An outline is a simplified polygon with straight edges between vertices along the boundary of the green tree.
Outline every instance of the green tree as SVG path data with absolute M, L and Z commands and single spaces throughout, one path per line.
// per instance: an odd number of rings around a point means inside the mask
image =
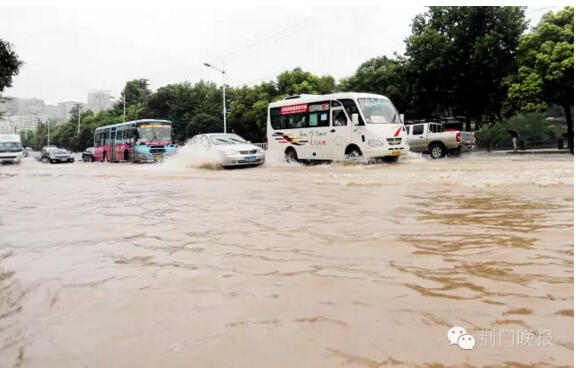
M 190 137 L 190 133 L 198 130 L 189 126 L 191 123 L 203 121 L 206 119 L 194 120 L 202 113 L 212 116 L 220 121 L 222 127 L 222 109 L 221 92 L 215 83 L 211 83 L 200 81 L 193 85 L 188 82 L 168 85 L 160 88 L 147 99 L 141 115 L 150 118 L 167 119 L 172 121 L 175 133 L 175 137 L 179 142 L 183 143 Z
M 186 126 L 186 137 L 190 138 L 198 134 L 209 133 L 222 132 L 223 126 L 222 119 L 218 118 L 213 115 L 208 114 L 204 113 L 199 113 L 190 119 Z
M 325 94 L 334 92 L 336 88 L 336 84 L 334 78 L 331 76 L 317 76 L 309 72 L 305 72 L 300 68 L 296 68 L 291 71 L 286 71 L 280 74 L 277 78 L 276 86 L 279 93 L 287 95 L 300 94 Z
M 149 88 L 149 83 L 148 79 L 139 78 L 141 79 L 134 79 L 127 82 L 121 95 L 125 97 L 127 106 L 132 105 L 141 104 L 145 103 L 146 100 L 152 93 Z
M 511 83 L 508 93 L 509 103 L 519 111 L 542 111 L 550 104 L 558 104 L 564 107 L 570 151 L 573 153 L 573 123 L 572 112 L 574 96 L 574 7 L 567 7 L 557 13 L 549 12 L 543 16 L 536 28 L 530 33 L 522 37 L 520 44 L 519 69 L 518 73 L 511 78 Z
M 485 121 L 494 122 L 501 117 L 502 104 L 508 90 L 502 80 L 513 71 L 518 48 L 520 36 L 527 26 L 522 7 L 445 7 L 432 7 L 424 14 L 418 15 L 414 20 L 412 26 L 412 34 L 406 41 L 407 48 L 406 53 L 409 68 L 408 75 L 413 105 L 423 117 L 445 113 L 465 116 L 467 129 L 471 129 L 471 121 L 475 120 L 478 127 Z
M 360 66 L 352 76 L 341 81 L 338 88 L 343 91 L 368 92 L 387 96 L 392 100 L 398 110 L 404 113 L 410 109 L 408 87 L 406 76 L 407 69 L 403 60 L 399 58 L 392 59 L 385 56 L 370 59 L 362 64 Z
M 267 114 L 268 104 L 282 97 L 278 91 L 274 82 L 265 82 L 252 87 L 244 86 L 231 91 L 231 95 L 232 101 L 230 105 L 231 110 L 228 118 L 230 130 L 251 141 L 258 142 L 264 142 L 266 135 Z
M 13 78 L 15 76 L 18 74 L 23 64 L 23 62 L 12 49 L 12 45 L 4 40 L 0 39 L 0 96 L 4 89 L 12 86 Z M 3 114 L 0 110 L 0 119 Z M 1 97 L 0 98 L 0 102 L 2 102 Z
M 6 88 L 12 86 L 13 77 L 19 73 L 20 69 L 23 64 L 23 62 L 12 49 L 12 45 L 4 40 L 0 39 L 0 93 Z

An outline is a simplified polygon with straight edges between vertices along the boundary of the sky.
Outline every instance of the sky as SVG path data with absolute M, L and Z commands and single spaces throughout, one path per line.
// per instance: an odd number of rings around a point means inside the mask
M 410 35 L 410 24 L 414 16 L 425 11 L 426 7 L 414 5 L 397 7 L 248 7 L 188 8 L 166 7 L 97 7 L 93 8 L 55 7 L 0 7 L 0 39 L 8 41 L 25 64 L 13 82 L 13 87 L 3 91 L 5 96 L 42 99 L 49 104 L 65 101 L 86 101 L 89 89 L 111 90 L 113 96 L 118 96 L 126 81 L 137 78 L 149 79 L 151 88 L 156 89 L 167 84 L 188 81 L 193 83 L 202 79 L 221 83 L 222 75 L 215 70 L 202 65 L 207 62 L 226 70 L 226 83 L 233 86 L 249 85 L 274 79 L 280 72 L 298 67 L 318 75 L 333 75 L 337 80 L 352 74 L 361 63 L 373 57 L 405 52 L 404 40 Z M 547 10 L 558 11 L 560 6 L 529 6 L 526 13 L 532 27 Z

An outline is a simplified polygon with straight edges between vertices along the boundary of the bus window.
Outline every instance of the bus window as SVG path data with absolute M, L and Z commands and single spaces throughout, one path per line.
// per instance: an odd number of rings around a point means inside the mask
M 347 119 L 346 115 L 343 110 L 334 110 L 333 113 L 333 126 L 346 126 L 347 124 Z
M 319 112 L 315 113 L 310 113 L 308 119 L 308 127 L 325 127 L 329 126 L 329 121 L 328 116 L 329 116 L 327 112 Z
M 358 114 L 359 121 L 359 125 L 364 125 L 364 122 L 360 114 L 357 106 L 353 99 L 339 99 L 341 100 L 337 100 L 342 103 L 348 114 L 348 116 L 352 117 L 352 114 Z

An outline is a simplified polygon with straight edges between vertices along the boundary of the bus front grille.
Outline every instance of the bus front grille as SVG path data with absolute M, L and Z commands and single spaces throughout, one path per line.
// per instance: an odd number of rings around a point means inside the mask
M 397 146 L 402 144 L 402 138 L 387 138 L 387 141 L 389 145 L 393 146 Z
M 165 147 L 163 146 L 150 146 L 150 153 L 153 154 L 158 154 L 165 153 Z

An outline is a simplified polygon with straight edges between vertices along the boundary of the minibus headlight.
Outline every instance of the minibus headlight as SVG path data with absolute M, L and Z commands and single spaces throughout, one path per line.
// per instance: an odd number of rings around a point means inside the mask
M 368 146 L 372 147 L 383 146 L 385 142 L 379 139 L 369 139 L 368 142 Z

